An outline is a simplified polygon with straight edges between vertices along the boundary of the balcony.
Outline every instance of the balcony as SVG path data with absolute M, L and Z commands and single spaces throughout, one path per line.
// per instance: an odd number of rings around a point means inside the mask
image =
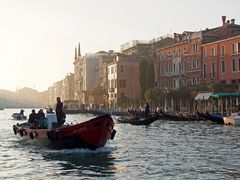
M 115 92 L 115 88 L 108 88 L 108 92 L 111 93 Z

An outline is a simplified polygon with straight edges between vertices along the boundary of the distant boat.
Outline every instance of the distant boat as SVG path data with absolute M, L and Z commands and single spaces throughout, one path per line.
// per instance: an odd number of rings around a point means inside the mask
M 157 114 L 155 114 L 155 115 L 147 117 L 148 118 L 144 118 L 137 116 L 130 118 L 124 118 L 122 117 L 118 119 L 117 120 L 118 123 L 127 123 L 133 125 L 149 125 L 155 121 L 158 120 L 159 115 Z
M 14 119 L 19 120 L 26 120 L 27 118 L 27 117 L 19 113 L 13 113 L 12 116 Z
M 25 139 L 34 140 L 37 142 L 43 141 L 48 143 L 48 147 L 52 149 L 63 149 L 82 148 L 86 148 L 94 150 L 101 147 L 105 146 L 106 142 L 110 139 L 114 138 L 116 131 L 112 128 L 114 128 L 114 124 L 113 120 L 110 116 L 106 115 L 99 116 L 84 122 L 71 125 L 64 125 L 60 127 L 55 127 L 53 122 L 56 122 L 56 115 L 54 114 L 47 115 L 47 119 L 48 129 L 37 129 L 33 127 L 28 123 L 25 123 L 13 125 L 13 130 L 15 135 L 19 134 L 19 135 Z
M 0 110 L 4 110 L 4 108 L 0 108 Z
M 232 113 L 231 116 L 222 118 L 224 119 L 224 123 L 225 125 L 229 125 L 240 126 L 240 114 L 238 113 Z

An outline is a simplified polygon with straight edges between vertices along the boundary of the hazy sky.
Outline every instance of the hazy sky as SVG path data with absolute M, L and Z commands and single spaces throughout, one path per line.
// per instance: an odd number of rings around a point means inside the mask
M 135 39 L 142 40 L 149 40 L 153 38 L 176 32 L 180 33 L 184 31 L 197 31 L 202 29 L 216 27 L 222 25 L 221 16 L 226 15 L 228 19 L 236 18 L 236 24 L 240 24 L 240 0 L 169 0 L 165 1 L 161 0 L 0 0 L 0 78 L 0 89 L 8 89 L 14 91 L 18 88 L 29 87 L 37 89 L 41 91 L 45 90 L 55 82 L 64 78 L 66 74 L 73 71 L 74 48 L 80 41 L 82 54 L 112 49 L 116 51 L 120 51 L 120 45 L 127 42 Z

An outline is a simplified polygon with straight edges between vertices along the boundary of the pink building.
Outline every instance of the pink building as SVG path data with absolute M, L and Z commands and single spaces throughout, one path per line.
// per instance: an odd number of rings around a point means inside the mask
M 116 109 L 121 103 L 125 103 L 128 101 L 136 100 L 140 98 L 140 92 L 139 71 L 139 67 L 140 57 L 135 55 L 129 55 L 117 54 L 114 58 L 112 63 L 109 63 L 107 66 L 108 88 L 108 100 L 109 108 L 113 108 Z

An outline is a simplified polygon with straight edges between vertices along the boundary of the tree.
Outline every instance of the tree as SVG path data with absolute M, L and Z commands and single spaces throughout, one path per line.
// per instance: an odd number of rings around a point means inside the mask
M 154 87 L 154 80 L 155 78 L 154 74 L 155 76 L 154 69 L 154 65 L 151 61 L 151 63 L 148 63 L 144 58 L 140 63 L 140 80 L 141 96 L 142 101 L 144 98 L 145 92 L 149 89 L 155 88 Z
M 152 63 L 148 63 L 146 73 L 146 83 L 145 81 L 146 85 L 146 90 L 153 88 L 154 88 L 154 81 L 155 77 L 154 68 L 154 64 L 151 62 Z
M 139 66 L 140 70 L 140 78 L 139 82 L 140 82 L 141 93 L 141 97 L 142 101 L 144 99 L 144 95 L 146 88 L 146 79 L 147 67 L 146 69 L 147 65 L 147 61 L 144 59 L 143 58 L 140 62 L 140 68 Z

